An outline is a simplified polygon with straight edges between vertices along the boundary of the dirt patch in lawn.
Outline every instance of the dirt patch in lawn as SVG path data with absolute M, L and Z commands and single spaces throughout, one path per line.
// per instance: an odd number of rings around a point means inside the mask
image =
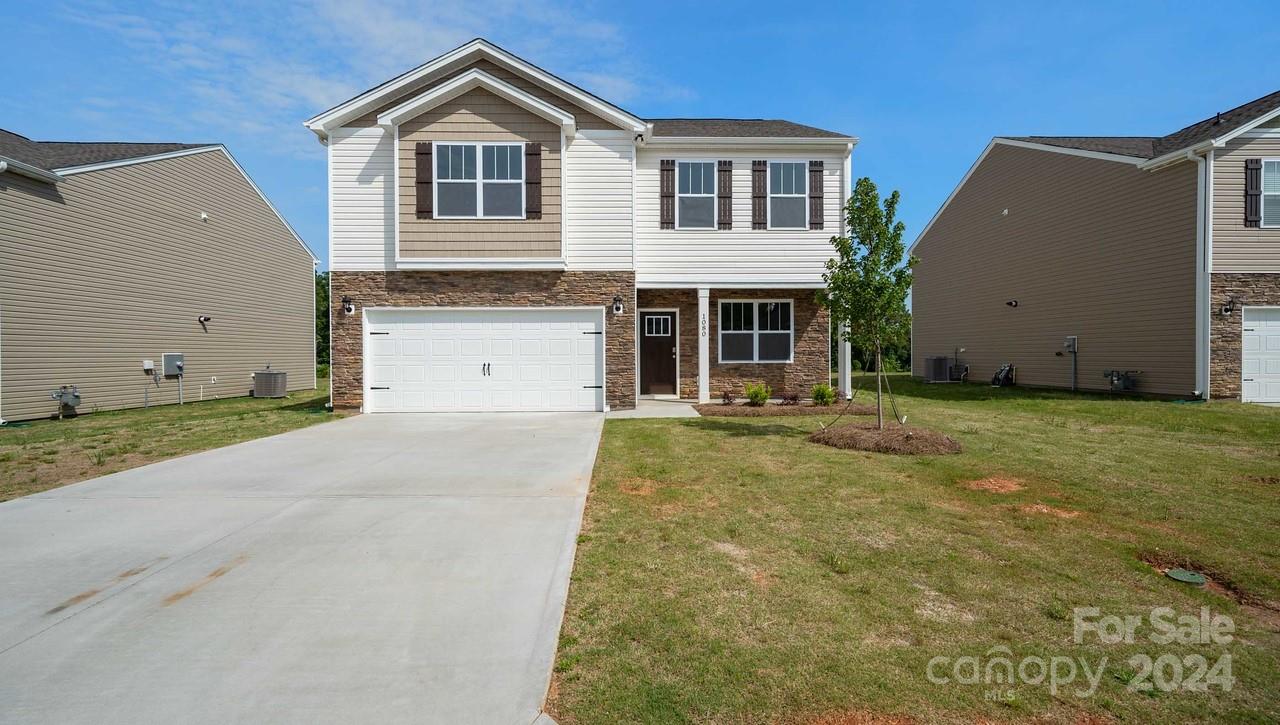
M 961 447 L 959 443 L 947 435 L 927 429 L 889 425 L 884 430 L 877 429 L 873 423 L 854 423 L 818 430 L 809 436 L 809 441 L 838 448 L 904 455 L 932 455 L 961 453 Z
M 1011 478 L 998 476 L 992 476 L 986 478 L 964 482 L 965 487 L 971 490 L 1002 494 L 1013 493 L 1024 489 L 1025 487 L 1019 480 Z
M 1042 504 L 1028 504 L 1018 507 L 1024 513 L 1031 514 L 1048 515 L 1063 519 L 1073 519 L 1079 517 L 1082 512 L 1066 509 L 1062 509 Z
M 623 479 L 618 485 L 619 491 L 626 494 L 638 496 L 650 496 L 655 492 L 658 486 L 657 482 L 649 479 L 637 477 Z
M 772 403 L 761 406 L 751 406 L 743 404 L 723 404 L 708 403 L 693 406 L 701 416 L 716 417 L 758 417 L 836 415 L 843 413 L 847 415 L 875 415 L 875 407 L 866 404 L 819 406 L 810 404 L 792 405 L 784 405 Z
M 1272 475 L 1250 475 L 1244 477 L 1247 482 L 1268 486 L 1280 486 L 1280 476 Z
M 753 566 L 749 561 L 749 551 L 744 548 L 728 542 L 712 542 L 711 546 L 714 550 L 727 556 L 736 570 L 750 578 L 757 587 L 766 588 L 772 583 L 772 578 L 769 573 Z
M 786 720 L 785 723 L 803 723 L 803 725 L 914 725 L 917 721 L 909 717 L 877 713 L 861 710 L 849 710 L 824 713 L 797 720 Z

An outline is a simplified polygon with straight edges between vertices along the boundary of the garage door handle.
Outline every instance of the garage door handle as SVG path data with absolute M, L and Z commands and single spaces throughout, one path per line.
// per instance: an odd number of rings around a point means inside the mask
M 387 387 L 377 387 L 375 386 L 370 388 L 370 390 L 388 390 L 391 388 Z
M 387 332 L 380 332 L 372 331 L 368 333 L 372 336 L 373 335 L 388 335 L 391 333 Z
M 604 333 L 601 331 L 583 331 L 582 335 L 583 334 L 592 335 L 601 335 Z
M 585 385 L 587 386 L 583 386 L 583 388 L 588 389 L 601 389 L 604 387 L 601 385 Z

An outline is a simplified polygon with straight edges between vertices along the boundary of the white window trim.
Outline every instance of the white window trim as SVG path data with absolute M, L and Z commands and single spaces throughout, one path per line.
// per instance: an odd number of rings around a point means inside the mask
M 1261 158 L 1260 185 L 1259 212 L 1259 228 L 1268 229 L 1280 229 L 1280 223 L 1266 224 L 1265 209 L 1265 201 L 1268 196 L 1276 197 L 1280 197 L 1280 193 L 1274 192 L 1268 193 L 1265 191 L 1266 173 L 1266 166 L 1268 162 L 1280 164 L 1280 157 Z
M 525 143 L 517 141 L 437 141 L 433 143 L 432 168 L 433 219 L 446 220 L 479 221 L 510 220 L 526 220 L 527 191 L 524 161 Z M 477 216 L 461 216 L 443 215 L 439 213 L 438 192 L 440 183 L 472 183 L 471 180 L 438 179 L 438 158 L 437 154 L 441 146 L 476 146 L 476 200 Z M 484 180 L 483 175 L 483 150 L 485 146 L 507 146 L 519 148 L 521 180 Z M 520 184 L 520 214 L 513 216 L 487 216 L 483 214 L 483 184 Z
M 808 189 L 809 180 L 808 175 L 808 162 L 791 159 L 771 159 L 766 162 L 767 175 L 766 180 L 766 230 L 786 230 L 791 231 L 808 230 L 810 221 L 809 216 Z M 772 167 L 774 163 L 802 164 L 802 172 L 801 177 L 804 182 L 804 191 L 799 194 L 772 194 L 772 179 L 773 171 Z M 804 221 L 801 226 L 791 227 L 774 226 L 772 220 L 772 200 L 774 198 L 801 198 L 804 211 Z
M 712 232 L 717 231 L 719 222 L 718 213 L 718 165 L 715 160 L 699 159 L 677 159 L 675 173 L 675 230 L 698 232 Z M 712 191 L 709 195 L 705 194 L 681 194 L 679 190 L 680 166 L 684 164 L 710 164 L 712 169 Z M 692 198 L 711 198 L 713 216 L 712 225 L 708 227 L 682 227 L 680 217 L 680 206 L 679 201 L 682 196 Z
M 721 298 L 716 301 L 717 329 L 717 364 L 792 364 L 794 360 L 795 322 L 795 307 L 793 299 L 759 299 Z M 763 303 L 785 303 L 789 305 L 790 328 L 788 332 L 790 337 L 788 346 L 789 354 L 787 360 L 759 360 L 759 336 L 758 305 Z M 723 336 L 725 332 L 722 322 L 723 303 L 749 303 L 757 306 L 753 309 L 753 341 L 752 360 L 725 360 L 723 350 Z M 748 331 L 728 331 L 732 334 L 744 334 Z M 763 331 L 767 334 L 777 334 L 784 331 Z

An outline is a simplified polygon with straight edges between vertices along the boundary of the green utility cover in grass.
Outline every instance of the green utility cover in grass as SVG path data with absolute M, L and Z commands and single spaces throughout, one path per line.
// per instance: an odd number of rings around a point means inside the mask
M 1174 568 L 1166 572 L 1166 576 L 1177 581 L 1198 586 L 1202 586 L 1206 583 L 1206 579 L 1202 574 L 1181 568 Z

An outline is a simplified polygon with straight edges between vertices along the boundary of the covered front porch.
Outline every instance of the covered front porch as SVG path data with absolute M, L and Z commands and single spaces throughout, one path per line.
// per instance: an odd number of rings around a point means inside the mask
M 682 398 L 706 403 L 728 391 L 741 399 L 746 383 L 767 382 L 776 398 L 791 393 L 807 399 L 814 385 L 831 381 L 832 328 L 829 311 L 817 303 L 815 288 L 762 288 L 671 287 L 637 289 L 636 331 L 637 393 L 640 398 Z M 850 389 L 850 352 L 848 343 L 838 344 L 837 388 L 846 394 Z

